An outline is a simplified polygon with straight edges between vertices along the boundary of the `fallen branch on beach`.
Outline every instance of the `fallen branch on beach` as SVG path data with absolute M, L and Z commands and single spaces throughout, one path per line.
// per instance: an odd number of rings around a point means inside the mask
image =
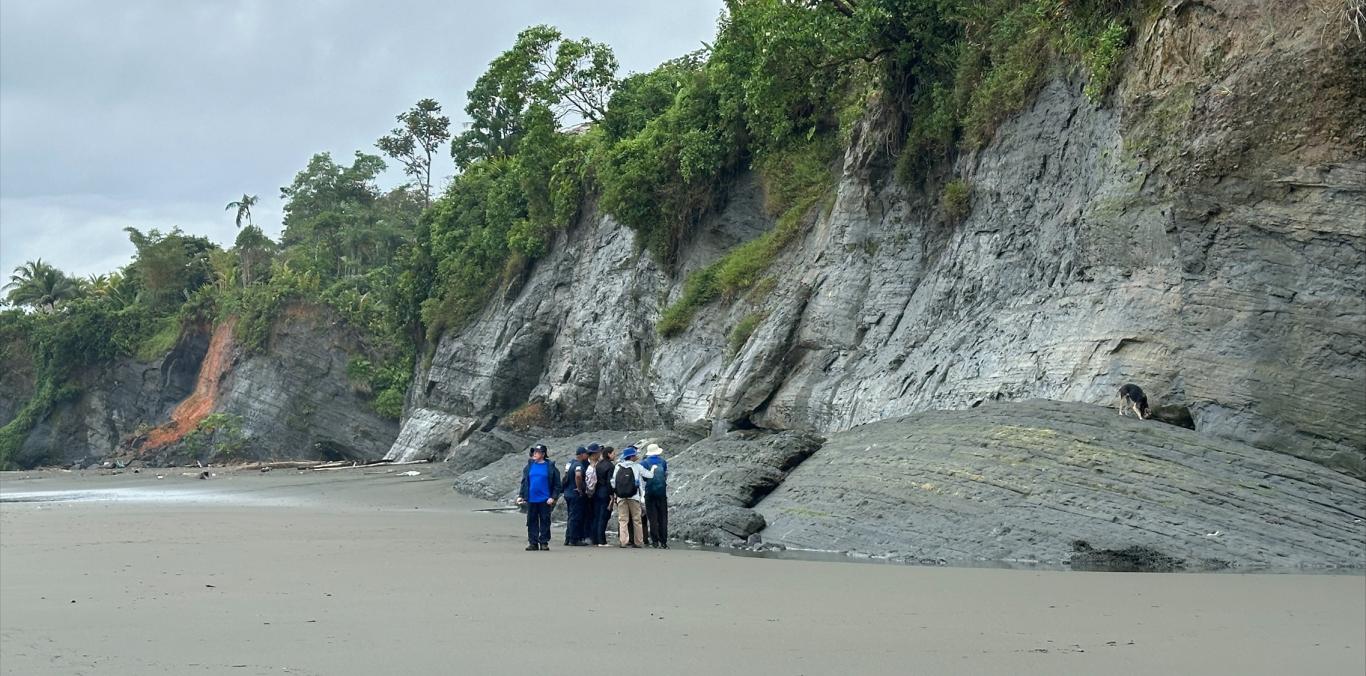
M 392 466 L 408 465 L 413 464 L 426 463 L 429 461 L 423 460 L 396 462 L 385 460 L 378 460 L 362 463 L 352 461 L 351 464 L 339 463 L 331 463 L 315 466 L 307 469 L 318 471 L 328 471 L 372 467 L 379 465 Z

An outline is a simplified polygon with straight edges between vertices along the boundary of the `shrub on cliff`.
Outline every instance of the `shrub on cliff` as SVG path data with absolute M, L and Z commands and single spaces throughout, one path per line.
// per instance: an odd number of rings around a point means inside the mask
M 970 188 L 966 181 L 959 179 L 954 179 L 945 184 L 940 196 L 940 206 L 947 220 L 952 223 L 958 223 L 966 217 L 970 210 Z

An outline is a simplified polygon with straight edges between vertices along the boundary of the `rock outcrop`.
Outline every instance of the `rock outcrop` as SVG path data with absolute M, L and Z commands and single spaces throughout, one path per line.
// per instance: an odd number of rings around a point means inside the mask
M 725 436 L 703 440 L 670 457 L 670 508 L 671 536 L 710 545 L 728 545 L 762 531 L 766 525 L 765 517 L 754 507 L 785 480 L 788 474 L 820 448 L 823 439 L 809 433 L 793 432 L 766 433 L 736 432 Z
M 1366 567 L 1366 484 L 1310 462 L 1169 425 L 1117 416 L 1114 410 L 1076 403 L 1028 401 L 985 405 L 971 410 L 928 412 L 871 423 L 834 435 L 755 508 L 767 521 L 763 542 L 805 549 L 852 551 L 911 562 L 1011 561 L 1052 564 L 1123 565 L 1125 551 L 1132 567 Z

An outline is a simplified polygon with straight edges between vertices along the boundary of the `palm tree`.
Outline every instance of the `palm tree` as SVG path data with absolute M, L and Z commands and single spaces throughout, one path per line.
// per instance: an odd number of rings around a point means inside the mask
M 54 267 L 38 259 L 15 268 L 8 284 L 2 288 L 10 290 L 5 300 L 16 306 L 31 306 L 43 311 L 51 312 L 60 303 L 79 296 L 82 291 L 81 284 Z
M 90 274 L 84 284 L 90 296 L 112 302 L 119 307 L 127 306 L 132 300 L 128 295 L 127 288 L 124 283 L 124 277 L 121 271 L 117 270 L 107 274 Z
M 235 220 L 236 227 L 241 228 L 244 220 L 251 226 L 251 207 L 257 204 L 259 198 L 254 195 L 248 195 L 244 193 L 238 201 L 231 202 L 226 205 L 225 211 L 237 209 Z

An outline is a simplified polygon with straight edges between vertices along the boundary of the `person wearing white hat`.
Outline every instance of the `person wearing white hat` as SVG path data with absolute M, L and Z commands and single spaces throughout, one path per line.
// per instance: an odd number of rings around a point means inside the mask
M 645 512 L 648 525 L 648 544 L 652 547 L 668 549 L 668 539 L 667 462 L 664 457 L 662 447 L 652 443 L 644 446 L 646 458 L 641 464 L 652 471 L 653 475 L 645 484 L 644 491 Z

